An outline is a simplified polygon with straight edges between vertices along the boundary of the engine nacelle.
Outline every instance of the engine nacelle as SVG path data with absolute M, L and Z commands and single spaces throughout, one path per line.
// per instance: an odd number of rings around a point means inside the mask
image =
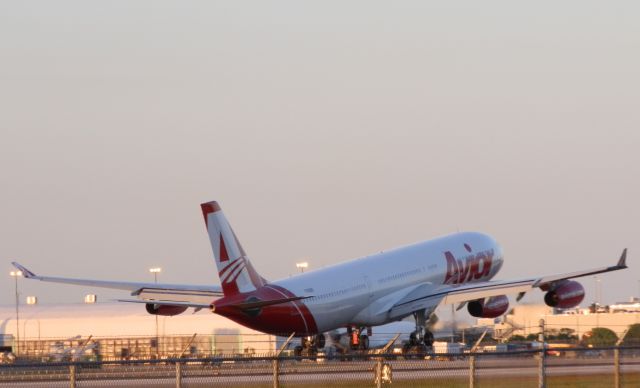
M 467 307 L 469 314 L 478 318 L 495 318 L 504 314 L 507 310 L 509 306 L 509 299 L 504 295 L 487 298 L 489 299 L 480 299 L 468 302 Z
M 146 307 L 146 311 L 150 314 L 155 315 L 168 316 L 172 316 L 180 314 L 187 310 L 188 307 L 184 306 L 170 305 L 158 305 L 151 303 L 147 303 L 145 307 Z
M 550 289 L 545 295 L 544 300 L 546 305 L 556 308 L 570 308 L 578 306 L 582 301 L 584 299 L 585 293 L 584 287 L 576 281 L 567 280 L 558 283 L 550 288 Z

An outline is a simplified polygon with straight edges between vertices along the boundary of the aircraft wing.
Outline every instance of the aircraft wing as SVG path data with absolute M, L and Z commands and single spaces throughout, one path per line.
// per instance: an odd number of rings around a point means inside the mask
M 87 279 L 66 278 L 45 276 L 39 276 L 18 263 L 12 262 L 15 267 L 22 272 L 23 277 L 41 281 L 102 288 L 116 289 L 129 291 L 131 295 L 137 297 L 143 301 L 154 301 L 158 300 L 199 304 L 209 304 L 215 299 L 223 296 L 221 286 L 186 285 L 133 282 L 110 281 Z
M 494 296 L 519 293 L 518 300 L 527 292 L 534 288 L 547 287 L 552 284 L 559 281 L 619 270 L 627 268 L 626 261 L 627 249 L 624 249 L 616 265 L 562 274 L 556 274 L 532 278 L 508 281 L 490 281 L 460 285 L 444 285 L 435 289 L 429 285 L 422 287 L 418 286 L 395 303 L 390 310 L 390 316 L 403 316 L 424 308 L 433 308 L 440 304 L 450 304 L 461 303 Z

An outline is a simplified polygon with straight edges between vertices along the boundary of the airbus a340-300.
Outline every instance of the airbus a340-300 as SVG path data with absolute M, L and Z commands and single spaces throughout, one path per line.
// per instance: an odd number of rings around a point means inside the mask
M 412 345 L 418 347 L 429 346 L 434 336 L 427 330 L 429 318 L 440 304 L 456 304 L 459 310 L 465 306 L 472 316 L 492 318 L 503 315 L 510 305 L 506 294 L 515 294 L 517 302 L 530 290 L 538 288 L 545 292 L 544 300 L 547 305 L 559 308 L 571 308 L 581 303 L 585 295 L 584 286 L 572 279 L 626 268 L 626 248 L 616 265 L 583 271 L 505 281 L 491 281 L 503 265 L 503 250 L 491 236 L 474 232 L 458 233 L 402 247 L 275 281 L 268 281 L 256 271 L 217 202 L 209 202 L 201 205 L 220 280 L 220 286 L 203 286 L 124 282 L 39 276 L 17 263 L 13 263 L 26 278 L 44 281 L 128 290 L 135 299 L 121 301 L 143 303 L 150 314 L 177 315 L 190 308 L 207 309 L 253 329 L 267 333 L 303 337 L 304 350 L 312 351 L 324 345 L 324 332 L 347 327 L 353 346 L 366 347 L 371 327 L 413 316 L 416 322 L 416 330 L 411 336 Z

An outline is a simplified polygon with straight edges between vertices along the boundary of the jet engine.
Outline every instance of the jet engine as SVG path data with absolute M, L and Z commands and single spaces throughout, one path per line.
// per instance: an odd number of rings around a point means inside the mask
M 549 291 L 545 294 L 544 301 L 548 306 L 556 308 L 571 308 L 580 304 L 584 298 L 585 294 L 584 287 L 578 282 L 569 280 L 565 280 L 549 287 Z
M 168 316 L 172 316 L 180 314 L 187 310 L 188 307 L 184 306 L 170 305 L 157 305 L 153 303 L 146 303 L 146 311 L 150 314 L 155 315 Z
M 496 296 L 485 299 L 480 299 L 468 302 L 467 308 L 470 315 L 479 318 L 495 318 L 504 314 L 507 310 L 509 306 L 509 300 L 504 294 L 499 296 Z

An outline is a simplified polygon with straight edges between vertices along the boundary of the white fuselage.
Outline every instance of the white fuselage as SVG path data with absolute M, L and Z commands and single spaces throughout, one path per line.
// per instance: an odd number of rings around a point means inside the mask
M 397 320 L 409 315 L 411 311 L 398 308 L 397 302 L 419 287 L 428 287 L 435 295 L 440 288 L 458 284 L 464 284 L 489 280 L 499 271 L 503 261 L 502 250 L 495 240 L 488 235 L 472 232 L 464 232 L 450 235 L 394 249 L 277 281 L 272 283 L 289 290 L 299 296 L 312 296 L 304 301 L 316 321 L 318 331 L 322 332 L 349 325 L 374 326 Z M 438 300 L 434 299 L 431 310 L 436 308 Z

